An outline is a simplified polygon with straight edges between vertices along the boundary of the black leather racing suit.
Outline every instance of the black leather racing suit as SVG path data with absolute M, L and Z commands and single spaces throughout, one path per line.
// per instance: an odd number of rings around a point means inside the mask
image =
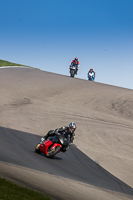
M 70 145 L 72 144 L 75 137 L 75 133 L 74 132 L 72 133 L 69 132 L 69 127 L 65 126 L 66 127 L 62 127 L 58 129 L 52 130 L 49 131 L 44 137 L 45 141 L 49 136 L 59 135 L 63 133 L 64 132 L 68 134 L 68 138 L 69 136 L 70 138 L 69 146 Z

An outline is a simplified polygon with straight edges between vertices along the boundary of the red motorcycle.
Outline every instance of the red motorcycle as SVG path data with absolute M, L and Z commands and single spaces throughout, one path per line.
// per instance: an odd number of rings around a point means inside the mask
M 65 132 L 60 135 L 58 137 L 57 135 L 55 136 L 51 136 L 49 137 L 45 140 L 42 138 L 40 143 L 35 147 L 35 151 L 38 153 L 44 153 L 45 156 L 51 158 L 55 156 L 56 154 L 60 152 L 60 151 L 65 152 L 68 147 L 69 147 L 70 139 L 66 133 Z

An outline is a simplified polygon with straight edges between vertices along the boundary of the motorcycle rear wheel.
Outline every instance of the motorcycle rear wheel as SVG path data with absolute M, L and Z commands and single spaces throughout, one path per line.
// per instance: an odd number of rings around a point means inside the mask
M 61 149 L 61 147 L 60 146 L 56 146 L 55 148 L 51 150 L 52 149 L 49 149 L 47 155 L 46 156 L 50 158 L 54 157 Z

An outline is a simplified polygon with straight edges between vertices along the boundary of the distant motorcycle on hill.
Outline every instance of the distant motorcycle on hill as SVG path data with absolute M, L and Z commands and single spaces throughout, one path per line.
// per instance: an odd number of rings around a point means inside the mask
M 88 75 L 88 80 L 90 81 L 94 81 L 95 77 L 94 72 L 89 72 Z
M 75 66 L 70 65 L 70 69 L 69 67 L 70 71 L 70 77 L 75 77 L 73 76 L 77 75 L 77 67 Z

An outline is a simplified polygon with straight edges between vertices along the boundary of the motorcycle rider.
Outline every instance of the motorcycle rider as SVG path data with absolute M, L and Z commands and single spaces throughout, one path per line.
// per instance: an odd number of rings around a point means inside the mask
M 71 66 L 75 66 L 76 68 L 76 74 L 77 76 L 77 72 L 79 67 L 79 62 L 77 57 L 75 57 L 75 59 L 71 61 L 70 67 L 71 69 Z
M 88 71 L 88 75 L 89 77 L 89 73 L 93 73 L 94 73 L 94 78 L 95 80 L 95 70 L 94 72 L 93 68 L 90 68 L 89 72 Z
M 76 128 L 77 128 L 75 123 L 73 122 L 72 122 L 68 125 L 70 126 L 65 126 L 60 128 L 56 128 L 58 129 L 48 131 L 48 133 L 41 139 L 42 143 L 44 139 L 45 141 L 49 136 L 53 136 L 57 135 L 57 136 L 63 133 L 64 132 L 69 135 L 67 136 L 71 138 L 70 139 L 69 146 L 72 144 L 75 137 L 75 132 Z M 65 153 L 66 149 L 65 146 L 63 150 Z

